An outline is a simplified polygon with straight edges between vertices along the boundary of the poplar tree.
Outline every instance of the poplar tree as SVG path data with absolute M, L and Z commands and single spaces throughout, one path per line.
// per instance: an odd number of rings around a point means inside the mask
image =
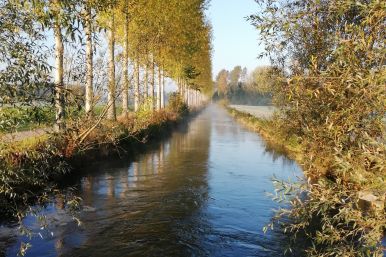
M 63 72 L 64 74 L 63 65 L 63 59 L 64 51 L 62 29 L 62 13 L 61 0 L 52 0 L 49 7 L 53 17 L 53 26 L 55 42 L 55 68 L 56 66 L 55 75 L 55 104 L 56 112 L 55 125 L 55 129 L 57 132 L 61 131 L 65 129 L 65 100 L 64 89 Z
M 92 116 L 93 100 L 94 96 L 93 91 L 93 37 L 93 28 L 92 7 L 92 3 L 88 0 L 83 3 L 83 14 L 82 12 L 84 31 L 85 29 L 86 43 L 86 58 L 87 72 L 86 76 L 85 97 L 85 111 L 87 116 Z
M 108 38 L 108 53 L 109 57 L 108 66 L 109 73 L 108 71 L 109 76 L 108 87 L 108 103 L 107 119 L 110 120 L 116 120 L 116 98 L 115 64 L 115 14 L 113 9 L 109 11 L 110 18 L 109 16 Z

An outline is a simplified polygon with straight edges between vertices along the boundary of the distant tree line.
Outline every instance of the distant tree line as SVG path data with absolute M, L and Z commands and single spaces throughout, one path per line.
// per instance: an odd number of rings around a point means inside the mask
M 228 100 L 232 104 L 261 105 L 272 105 L 272 97 L 274 84 L 278 82 L 280 71 L 269 66 L 263 66 L 255 68 L 250 74 L 247 69 L 240 66 L 236 66 L 230 71 L 224 69 L 219 72 L 216 78 L 215 85 L 216 90 L 213 97 L 215 100 L 224 99 Z

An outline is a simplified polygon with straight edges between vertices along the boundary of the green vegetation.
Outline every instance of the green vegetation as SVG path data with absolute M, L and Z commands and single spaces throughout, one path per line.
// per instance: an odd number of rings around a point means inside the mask
M 382 256 L 382 250 L 380 241 L 386 228 L 385 198 L 386 190 L 386 163 L 385 124 L 383 120 L 386 108 L 385 41 L 386 3 L 382 1 L 353 1 L 349 0 L 329 1 L 296 1 L 269 0 L 260 2 L 262 12 L 251 16 L 250 20 L 259 30 L 261 39 L 266 48 L 265 54 L 270 57 L 272 65 L 285 72 L 273 87 L 275 102 L 281 109 L 279 120 L 283 125 L 281 129 L 287 138 L 295 137 L 299 139 L 303 148 L 302 163 L 306 175 L 309 179 L 302 184 L 296 185 L 277 181 L 279 199 L 289 199 L 291 208 L 287 210 L 279 210 L 275 221 L 283 226 L 285 232 L 294 234 L 294 240 L 302 235 L 309 239 L 312 244 L 306 251 L 308 256 Z M 288 217 L 291 222 L 285 222 L 281 217 Z
M 295 160 L 301 163 L 302 157 L 302 152 L 303 152 L 301 143 L 299 142 L 299 138 L 294 135 L 289 135 L 282 130 L 283 125 L 281 120 L 276 117 L 272 119 L 259 118 L 247 113 L 242 112 L 230 107 L 226 107 L 228 111 L 234 118 L 247 127 L 259 133 L 266 141 L 272 145 L 279 147 L 285 151 L 286 155 Z
M 33 129 L 35 128 L 49 126 L 53 124 L 55 119 L 55 114 L 51 108 L 47 107 L 22 107 L 18 108 L 4 108 L 0 109 L 0 132 L 4 132 L 4 133 L 12 131 L 19 131 Z

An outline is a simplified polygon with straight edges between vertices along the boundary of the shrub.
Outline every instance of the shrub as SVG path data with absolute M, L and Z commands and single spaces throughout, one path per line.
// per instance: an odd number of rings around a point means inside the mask
M 296 188 L 291 201 L 292 209 L 280 212 L 280 216 L 289 216 L 293 223 L 285 223 L 286 230 L 298 234 L 305 234 L 314 245 L 306 251 L 310 256 L 376 256 L 382 254 L 380 242 L 382 232 L 386 229 L 385 210 L 380 210 L 375 213 L 365 213 L 359 206 L 360 199 L 359 192 L 369 191 L 382 199 L 386 192 L 386 172 L 384 123 L 386 91 L 385 83 L 386 73 L 384 65 L 386 6 L 384 1 L 356 1 L 346 0 L 330 1 L 307 0 L 305 1 L 267 0 L 262 2 L 262 14 L 251 16 L 252 21 L 258 28 L 272 62 L 287 72 L 287 80 L 276 84 L 274 96 L 279 100 L 287 132 L 295 134 L 302 141 L 304 152 L 304 169 L 309 181 L 297 187 L 290 184 L 278 190 L 288 193 L 287 189 Z
M 172 93 L 169 98 L 168 105 L 168 109 L 179 114 L 185 115 L 186 114 L 189 112 L 189 108 L 183 100 L 179 93 Z

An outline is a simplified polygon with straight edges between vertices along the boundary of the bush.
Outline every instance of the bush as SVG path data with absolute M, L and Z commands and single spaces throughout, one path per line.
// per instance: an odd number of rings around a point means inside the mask
M 168 105 L 168 109 L 179 114 L 185 115 L 186 114 L 189 112 L 189 108 L 180 95 L 181 94 L 176 93 L 172 93 L 169 98 Z
M 0 132 L 10 132 L 18 130 L 23 130 L 43 125 L 52 124 L 55 119 L 55 114 L 52 108 L 48 107 L 6 107 L 0 109 Z
M 385 144 L 384 123 L 386 92 L 384 59 L 386 10 L 384 1 L 353 1 L 349 0 L 327 1 L 310 0 L 302 1 L 290 0 L 263 0 L 262 14 L 251 16 L 252 20 L 259 30 L 269 56 L 274 64 L 287 71 L 287 80 L 276 84 L 274 96 L 280 101 L 286 131 L 299 137 L 304 147 L 304 169 L 309 180 L 302 185 L 296 186 L 291 184 L 279 183 L 279 191 L 289 194 L 289 190 L 296 188 L 290 200 L 292 209 L 280 212 L 279 217 L 290 216 L 292 223 L 284 223 L 286 230 L 298 234 L 305 234 L 312 242 L 313 246 L 306 250 L 309 256 L 378 256 L 382 254 L 380 240 L 386 227 L 386 214 L 384 209 L 374 212 L 365 212 L 360 206 L 360 192 L 370 192 L 382 199 L 386 192 L 386 153 Z

